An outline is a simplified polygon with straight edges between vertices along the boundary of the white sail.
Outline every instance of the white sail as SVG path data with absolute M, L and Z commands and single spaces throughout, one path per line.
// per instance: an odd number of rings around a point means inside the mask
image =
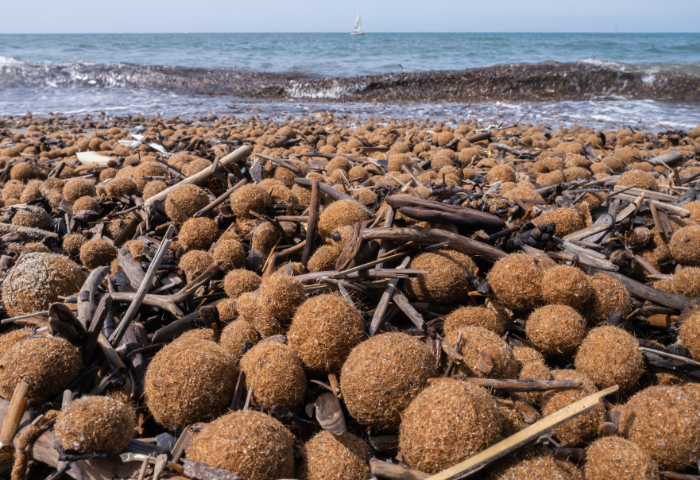
M 362 29 L 360 14 L 358 13 L 354 26 L 354 28 L 352 34 L 355 35 L 361 35 L 363 34 Z

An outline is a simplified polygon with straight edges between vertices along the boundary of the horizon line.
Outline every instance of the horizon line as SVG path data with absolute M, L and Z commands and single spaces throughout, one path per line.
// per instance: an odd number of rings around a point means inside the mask
M 495 31 L 471 32 L 449 31 L 451 32 L 415 31 L 370 31 L 363 34 L 500 34 L 566 34 L 570 35 L 589 34 L 614 34 L 651 35 L 700 35 L 700 31 L 690 32 L 660 32 L 608 31 L 582 31 L 576 32 L 554 31 L 521 31 L 501 32 Z M 8 35 L 141 35 L 206 34 L 214 35 L 229 34 L 346 34 L 350 35 L 351 31 L 342 31 L 312 32 L 261 31 L 257 32 L 206 32 L 202 31 L 182 32 L 68 32 L 34 32 L 6 33 L 0 32 L 0 36 Z

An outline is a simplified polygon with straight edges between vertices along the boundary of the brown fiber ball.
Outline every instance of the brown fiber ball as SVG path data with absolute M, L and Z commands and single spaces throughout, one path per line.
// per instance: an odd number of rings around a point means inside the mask
M 567 305 L 574 308 L 580 308 L 582 304 L 589 300 L 592 293 L 588 277 L 584 272 L 577 268 L 571 266 L 561 265 L 546 270 L 543 276 L 542 283 L 542 295 L 545 302 L 552 304 Z
M 456 345 L 460 331 L 462 335 L 459 352 L 464 358 L 461 363 L 456 369 L 457 372 L 470 377 L 508 379 L 515 379 L 519 370 L 519 366 L 509 345 L 495 333 L 482 327 L 466 326 L 457 329 L 444 338 L 449 345 Z M 491 359 L 492 365 L 490 370 L 484 369 L 482 357 L 485 352 Z
M 499 335 L 504 334 L 506 329 L 506 322 L 492 311 L 485 307 L 461 307 L 453 311 L 445 318 L 444 325 L 444 332 L 445 336 L 449 335 L 461 327 L 468 326 L 476 326 L 485 328 L 494 332 Z
M 230 202 L 231 208 L 237 217 L 246 218 L 253 218 L 250 211 L 257 213 L 264 213 L 272 207 L 272 201 L 269 194 L 263 187 L 252 184 L 247 184 L 237 189 L 230 197 Z
M 78 198 L 85 196 L 96 196 L 96 191 L 94 183 L 88 179 L 80 178 L 73 178 L 66 183 L 63 189 L 63 196 L 68 203 L 72 205 Z
M 674 233 L 669 244 L 670 252 L 674 259 L 683 264 L 689 265 L 700 266 L 700 226 L 696 225 L 692 225 L 680 229 Z
M 323 238 L 329 237 L 334 231 L 343 226 L 351 226 L 362 221 L 368 220 L 369 216 L 360 204 L 352 200 L 340 200 L 332 203 L 321 213 L 318 223 L 319 235 Z
M 160 164 L 155 162 L 150 162 L 148 163 L 142 163 L 136 167 L 134 174 L 134 180 L 139 190 L 143 190 L 145 187 L 151 180 L 141 178 L 144 176 L 168 176 L 168 170 Z
M 626 392 L 636 386 L 644 370 L 644 361 L 639 350 L 639 343 L 631 334 L 621 328 L 610 326 L 601 326 L 591 330 L 583 341 L 580 348 L 575 357 L 575 367 L 600 388 L 604 389 L 618 384 L 621 392 Z
M 460 462 L 482 451 L 500 440 L 500 420 L 495 400 L 485 389 L 465 382 L 452 379 L 441 379 L 421 392 L 404 411 L 399 434 L 399 448 L 405 462 L 412 468 L 423 472 L 435 474 Z
M 43 182 L 40 188 L 40 191 L 45 198 L 49 197 L 50 193 L 55 192 L 62 193 L 65 183 L 64 181 L 56 178 L 49 178 Z
M 17 210 L 11 222 L 14 225 L 35 228 L 46 230 L 51 230 L 52 226 L 52 219 L 43 208 L 36 206 L 27 206 Z
M 209 204 L 209 199 L 206 191 L 192 184 L 181 185 L 173 189 L 167 196 L 165 202 L 165 210 L 168 217 L 178 225 L 182 224 L 190 217 Z
M 261 306 L 259 302 L 259 295 L 253 292 L 241 293 L 236 300 L 236 307 L 240 314 L 240 318 L 250 322 L 260 334 L 261 338 L 265 338 L 282 333 L 282 326 L 280 321 L 276 318 L 268 314 Z
M 673 286 L 676 293 L 687 296 L 691 298 L 696 298 L 700 297 L 700 268 L 696 267 L 685 267 L 673 275 Z
M 256 227 L 253 231 L 251 243 L 251 250 L 266 254 L 270 252 L 280 240 L 281 236 L 280 232 L 271 223 L 265 222 Z
M 551 370 L 542 362 L 534 361 L 533 362 L 525 363 L 518 374 L 518 379 L 525 380 L 551 381 L 553 378 Z M 543 393 L 534 391 L 532 392 L 523 392 L 521 395 L 536 404 L 539 404 L 542 398 Z
M 65 296 L 78 293 L 87 276 L 78 265 L 67 257 L 61 255 L 42 253 L 30 253 L 24 255 L 19 262 L 7 276 L 2 287 L 2 297 L 6 311 L 11 316 L 15 316 L 47 310 L 51 303 L 58 301 L 58 296 Z
M 152 180 L 147 183 L 143 188 L 142 195 L 142 199 L 146 200 L 154 196 L 168 188 L 167 184 L 163 181 L 159 180 Z
M 340 296 L 332 294 L 324 294 L 312 297 L 304 302 L 297 310 L 287 334 L 289 345 L 299 356 L 306 367 L 312 371 L 320 374 L 336 372 L 341 368 L 351 350 L 365 338 L 364 325 L 360 312 Z
M 238 298 L 243 293 L 252 292 L 260 287 L 261 283 L 261 277 L 254 272 L 243 269 L 233 269 L 224 278 L 223 286 L 225 291 L 229 298 Z
M 493 266 L 487 277 L 493 291 L 500 301 L 512 309 L 532 309 L 542 302 L 542 272 L 532 257 L 525 254 L 512 254 L 498 260 Z
M 222 414 L 230 406 L 238 373 L 234 357 L 223 347 L 211 341 L 198 339 L 174 341 L 159 351 L 151 361 L 146 372 L 145 381 L 146 405 L 156 421 L 166 428 L 183 428 L 196 422 L 208 421 Z
M 528 363 L 538 362 L 544 364 L 545 360 L 544 356 L 539 352 L 533 348 L 522 346 L 524 347 L 513 347 L 513 354 L 516 359 L 520 364 L 524 365 Z
M 279 404 L 289 409 L 293 408 L 301 404 L 306 390 L 306 378 L 302 363 L 292 348 L 285 344 L 275 341 L 267 341 L 259 343 L 242 356 L 240 360 L 240 368 L 245 374 L 246 388 L 253 388 L 252 403 L 267 410 L 275 404 Z
M 489 172 L 487 176 L 487 180 L 490 185 L 499 181 L 506 182 L 516 182 L 516 173 L 514 169 L 509 165 L 495 165 Z
M 99 396 L 85 396 L 72 402 L 63 408 L 56 419 L 55 426 L 56 440 L 61 446 L 63 450 L 72 450 L 80 454 L 106 453 L 118 454 L 125 449 L 132 437 L 136 426 L 131 409 L 121 402 L 112 398 Z
M 223 320 L 231 319 L 235 318 L 238 314 L 236 307 L 236 300 L 227 298 L 223 299 L 216 304 L 220 319 Z
M 294 459 L 293 455 L 294 437 L 278 420 L 263 413 L 251 410 L 239 410 L 220 417 L 208 425 L 194 438 L 187 451 L 187 459 L 204 463 L 215 468 L 225 469 L 242 478 L 260 480 L 274 480 L 282 478 L 292 478 L 294 474 Z
M 195 279 L 203 273 L 214 261 L 213 257 L 206 252 L 199 250 L 190 250 L 181 257 L 178 266 L 185 272 L 187 281 L 189 282 Z
M 694 466 L 700 454 L 700 404 L 678 387 L 654 386 L 638 392 L 625 404 L 620 422 L 620 431 L 629 440 L 637 444 L 659 465 L 659 469 L 676 471 Z
M 682 325 L 679 330 L 679 337 L 681 345 L 688 349 L 692 358 L 697 361 L 700 359 L 700 315 L 691 315 Z
M 245 249 L 242 243 L 236 240 L 220 240 L 214 249 L 213 256 L 216 261 L 220 263 L 220 269 L 225 272 L 229 271 L 236 268 L 242 268 L 244 265 L 246 256 Z
M 138 192 L 138 188 L 135 182 L 131 178 L 125 177 L 117 177 L 112 179 L 104 186 L 108 196 L 113 197 L 129 197 L 136 194 Z
M 656 463 L 640 446 L 632 442 L 616 436 L 611 436 L 598 439 L 586 448 L 585 480 L 608 480 L 612 478 L 619 480 L 659 480 Z
M 0 336 L 0 358 L 12 347 L 20 341 L 25 339 L 32 334 L 32 328 L 26 327 L 7 332 L 1 335 Z
M 466 274 L 473 275 L 478 274 L 478 269 L 473 261 L 469 256 L 451 249 L 443 249 L 438 251 L 421 253 L 412 260 L 409 265 L 410 269 L 424 270 L 431 273 L 425 274 L 419 274 L 416 278 L 412 278 L 404 284 L 408 293 L 420 301 L 438 304 L 447 304 L 467 300 L 469 291 L 473 289 L 472 285 L 466 278 Z
M 609 275 L 602 273 L 597 273 L 588 279 L 592 290 L 592 294 L 590 299 L 581 309 L 590 324 L 597 325 L 606 321 L 611 313 L 617 311 L 621 311 L 626 314 L 629 313 L 631 306 L 629 293 L 622 283 L 617 279 Z
M 20 203 L 28 203 L 35 200 L 39 199 L 43 196 L 40 189 L 43 184 L 43 182 L 39 180 L 31 180 L 24 188 L 20 197 Z
M 105 239 L 93 239 L 86 242 L 80 249 L 80 259 L 84 266 L 91 270 L 101 266 L 108 266 L 113 260 L 117 258 L 118 252 L 116 247 Z
M 65 339 L 51 336 L 41 336 L 22 339 L 9 348 L 0 359 L 0 396 L 9 400 L 18 384 L 23 381 L 28 384 L 27 397 L 34 399 L 49 399 L 62 391 L 73 381 L 83 368 L 83 364 L 79 351 Z
M 307 266 L 310 273 L 334 270 L 337 261 L 341 253 L 340 249 L 332 245 L 323 245 L 317 249 L 309 259 Z
M 250 322 L 243 319 L 239 319 L 232 322 L 224 328 L 221 334 L 220 345 L 226 349 L 235 359 L 237 364 L 246 351 L 256 344 L 260 338 L 258 333 Z
M 180 228 L 178 236 L 178 240 L 183 247 L 188 250 L 208 250 L 209 248 L 219 235 L 219 230 L 217 224 L 211 219 L 204 217 L 198 218 L 189 218 Z
M 554 457 L 549 449 L 524 448 L 493 464 L 485 476 L 485 480 L 584 480 L 575 465 L 565 460 Z
M 26 181 L 35 176 L 33 167 L 30 163 L 26 162 L 21 162 L 14 165 L 10 170 L 10 178 L 13 180 Z
M 544 392 L 541 400 L 542 408 L 542 414 L 546 416 L 556 412 L 597 391 L 595 385 L 581 373 L 574 370 L 553 370 L 552 375 L 554 380 L 581 380 L 583 383 L 581 387 L 565 390 Z M 557 427 L 552 430 L 559 440 L 567 446 L 574 446 L 592 440 L 597 434 L 599 425 L 603 420 L 605 409 L 603 404 L 598 404 L 595 408 Z
M 85 196 L 81 197 L 75 201 L 72 207 L 74 212 L 77 212 L 87 210 L 98 213 L 102 212 L 98 201 L 93 197 L 89 196 Z
M 586 226 L 585 225 L 583 220 L 578 212 L 572 208 L 556 208 L 544 212 L 534 220 L 538 224 L 545 222 L 554 222 L 556 226 L 555 231 L 555 235 L 560 238 L 582 229 Z
M 576 310 L 566 305 L 547 305 L 534 310 L 528 318 L 526 325 L 526 333 L 529 340 L 545 355 L 561 355 L 569 353 L 576 349 L 581 343 L 586 333 L 586 322 Z
M 636 184 L 638 188 L 645 190 L 656 191 L 658 190 L 658 184 L 654 177 L 650 173 L 640 170 L 632 170 L 622 174 L 618 180 L 617 185 L 622 186 L 628 186 Z
M 304 287 L 298 280 L 291 276 L 279 273 L 270 276 L 263 282 L 260 288 L 259 300 L 269 314 L 280 319 L 287 319 L 292 317 L 296 309 L 305 300 Z
M 347 410 L 362 425 L 384 428 L 398 425 L 401 419 L 401 413 L 424 387 L 428 379 L 436 374 L 436 360 L 429 348 L 425 343 L 404 333 L 396 332 L 377 335 L 361 343 L 353 349 L 342 367 L 340 383 Z
M 309 440 L 303 447 L 301 451 L 303 457 L 299 476 L 300 480 L 369 480 L 371 475 L 367 459 L 373 450 L 360 438 L 346 432 L 341 435 L 335 435 L 326 430 L 322 430 Z

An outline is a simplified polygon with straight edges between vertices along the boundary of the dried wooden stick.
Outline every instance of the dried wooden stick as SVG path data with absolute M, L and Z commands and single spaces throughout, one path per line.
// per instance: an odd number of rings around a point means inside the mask
M 219 205 L 229 198 L 231 194 L 244 185 L 248 183 L 247 179 L 242 179 L 229 189 L 209 204 L 194 214 L 192 218 L 198 218 L 206 215 L 213 210 Z
M 101 266 L 92 271 L 84 283 L 78 296 L 78 319 L 85 329 L 88 330 L 89 324 L 93 317 L 97 307 L 95 303 L 95 293 L 104 278 L 110 271 L 109 266 Z
M 388 283 L 376 308 L 371 322 L 369 332 L 371 336 L 374 336 L 377 332 L 380 326 L 396 287 L 398 285 L 399 279 L 391 279 Z M 404 269 L 410 261 L 410 257 L 408 255 L 396 269 Z
M 320 202 L 320 189 L 318 179 L 313 179 L 312 184 L 310 203 L 306 232 L 306 243 L 304 247 L 302 258 L 302 264 L 306 266 L 313 250 L 316 231 L 319 216 Z

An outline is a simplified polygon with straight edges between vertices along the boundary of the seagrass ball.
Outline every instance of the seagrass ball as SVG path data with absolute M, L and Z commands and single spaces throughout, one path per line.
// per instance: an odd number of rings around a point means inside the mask
M 261 283 L 261 278 L 255 272 L 243 269 L 233 269 L 224 277 L 223 288 L 229 298 L 238 298 L 243 293 L 252 292 L 260 287 Z
M 320 213 L 318 224 L 319 235 L 323 238 L 329 237 L 335 231 L 339 228 L 345 226 L 352 226 L 359 222 L 364 221 L 369 219 L 369 215 L 360 204 L 353 200 L 340 200 L 332 203 Z
M 460 331 L 463 335 L 460 345 L 459 352 L 464 358 L 456 368 L 456 372 L 468 376 L 473 376 L 483 378 L 498 378 L 503 379 L 516 378 L 520 366 L 516 360 L 509 345 L 495 333 L 482 327 L 472 326 L 465 326 L 452 331 L 444 340 L 450 345 L 456 345 Z M 489 356 L 492 364 L 488 369 L 484 364 L 482 351 Z
M 546 305 L 533 311 L 528 318 L 526 325 L 526 333 L 530 341 L 545 355 L 561 355 L 569 353 L 576 349 L 581 343 L 586 333 L 586 322 L 576 310 L 566 305 Z
M 98 201 L 93 197 L 89 196 L 85 196 L 81 197 L 75 201 L 72 207 L 74 212 L 84 211 L 87 210 L 98 213 L 102 212 Z
M 514 169 L 509 165 L 497 165 L 492 167 L 487 176 L 487 180 L 490 185 L 499 181 L 506 182 L 516 182 L 516 173 Z
M 302 284 L 292 276 L 282 274 L 282 273 L 272 275 L 262 282 L 260 290 L 259 300 L 269 314 L 277 318 L 284 319 L 292 318 L 296 309 L 305 299 L 304 288 Z
M 500 440 L 500 418 L 495 401 L 485 389 L 465 382 L 452 379 L 441 379 L 423 390 L 404 411 L 399 433 L 399 448 L 404 460 L 411 468 L 424 472 L 434 474 L 452 466 L 482 451 Z
M 257 213 L 264 213 L 272 207 L 272 201 L 269 194 L 263 187 L 253 184 L 246 184 L 239 188 L 231 194 L 230 199 L 231 208 L 237 217 L 246 218 L 253 218 L 249 211 Z
M 364 325 L 361 315 L 357 309 L 340 296 L 332 294 L 325 294 L 308 298 L 296 311 L 287 335 L 289 345 L 300 357 L 306 368 L 317 373 L 329 373 L 339 371 L 351 350 L 365 338 Z
M 557 459 L 552 455 L 550 450 L 525 447 L 497 462 L 492 465 L 485 476 L 485 480 L 582 480 L 582 476 L 574 464 L 562 459 Z
M 168 188 L 167 184 L 161 180 L 152 180 L 147 183 L 143 188 L 142 195 L 142 199 L 146 200 L 162 192 Z
M 512 309 L 532 309 L 542 302 L 542 272 L 532 257 L 525 254 L 512 254 L 495 262 L 487 277 L 493 291 L 499 300 Z
M 85 396 L 72 402 L 62 409 L 55 421 L 56 440 L 61 446 L 63 450 L 74 451 L 80 454 L 106 453 L 118 454 L 125 449 L 132 437 L 135 427 L 134 417 L 130 408 L 121 402 L 112 398 L 103 396 Z
M 168 175 L 168 170 L 160 164 L 152 161 L 144 163 L 142 159 L 142 163 L 136 167 L 134 174 L 134 180 L 139 190 L 143 190 L 147 184 L 151 182 L 152 180 L 141 178 L 144 176 L 159 176 L 163 177 Z
M 516 360 L 522 365 L 529 363 L 536 362 L 544 364 L 545 360 L 544 356 L 538 351 L 536 349 L 525 346 L 518 347 L 513 347 L 513 354 Z
M 681 326 L 679 330 L 679 338 L 681 345 L 688 349 L 692 358 L 697 361 L 700 359 L 700 315 L 690 315 L 687 319 Z
M 470 282 L 465 278 L 467 274 L 475 275 L 479 272 L 474 262 L 469 256 L 455 250 L 446 248 L 438 251 L 419 253 L 409 264 L 410 269 L 424 270 L 431 273 L 419 274 L 416 278 L 412 278 L 404 284 L 408 293 L 420 301 L 438 304 L 447 304 L 467 300 L 469 291 L 473 289 Z
M 575 267 L 562 265 L 545 270 L 542 281 L 542 292 L 543 300 L 550 304 L 567 305 L 574 308 L 578 308 L 590 298 L 592 292 L 589 281 L 589 277 L 582 271 Z
M 573 370 L 553 370 L 552 375 L 555 380 L 579 380 L 583 382 L 582 386 L 570 389 L 545 392 L 541 397 L 542 415 L 546 416 L 554 413 L 598 391 L 594 384 L 580 372 Z M 603 404 L 599 404 L 591 410 L 572 419 L 556 427 L 552 431 L 561 442 L 568 446 L 575 446 L 589 441 L 596 437 L 599 425 L 603 421 L 605 410 Z
M 245 352 L 254 346 L 259 341 L 260 337 L 252 324 L 246 320 L 242 319 L 237 319 L 226 326 L 221 333 L 220 343 L 238 362 Z
M 79 374 L 83 367 L 81 356 L 77 349 L 66 340 L 62 338 L 47 336 L 25 337 L 9 348 L 0 359 L 0 396 L 8 400 L 12 397 L 15 387 L 22 381 L 26 382 L 29 387 L 27 392 L 28 398 L 39 399 L 49 399 L 63 390 Z
M 285 344 L 275 341 L 267 341 L 259 343 L 243 355 L 240 361 L 240 369 L 245 373 L 246 387 L 253 389 L 252 404 L 268 410 L 276 403 L 290 409 L 301 404 L 306 390 L 306 377 L 301 361 L 292 348 Z
M 139 189 L 135 182 L 130 177 L 117 177 L 110 180 L 104 187 L 108 196 L 113 197 L 129 197 L 136 194 Z
M 186 339 L 171 343 L 159 351 L 151 361 L 146 372 L 145 387 L 146 404 L 157 423 L 169 429 L 177 427 L 183 428 L 193 423 L 211 420 L 226 411 L 232 400 L 238 373 L 234 357 L 223 347 L 211 341 L 198 339 Z
M 613 478 L 623 480 L 659 480 L 656 462 L 638 445 L 621 437 L 609 436 L 598 439 L 586 448 L 586 462 L 584 468 L 585 480 L 607 480 Z
M 335 246 L 331 245 L 322 245 L 310 256 L 307 266 L 309 272 L 318 272 L 334 270 L 337 261 L 341 253 L 341 250 Z
M 64 198 L 71 206 L 78 198 L 85 196 L 96 196 L 96 190 L 93 182 L 84 178 L 74 178 L 66 182 L 62 192 Z
M 673 286 L 676 293 L 692 298 L 696 298 L 700 297 L 700 268 L 696 267 L 685 267 L 673 275 Z
M 190 217 L 209 204 L 209 199 L 206 191 L 195 185 L 189 184 L 179 185 L 169 192 L 164 203 L 166 214 L 170 219 L 178 225 L 182 224 Z
M 7 276 L 2 287 L 2 297 L 5 309 L 10 316 L 15 316 L 47 310 L 50 305 L 58 300 L 58 296 L 65 296 L 78 293 L 87 276 L 79 266 L 67 257 L 60 255 L 44 253 L 30 253 L 24 255 Z
M 185 273 L 187 282 L 189 282 L 195 279 L 203 273 L 214 261 L 213 257 L 204 251 L 198 250 L 190 250 L 181 257 L 178 265 Z
M 266 253 L 270 252 L 280 240 L 281 236 L 280 232 L 269 222 L 263 222 L 253 230 L 251 244 L 251 250 Z
M 665 386 L 651 386 L 637 393 L 625 404 L 620 422 L 620 432 L 629 440 L 637 444 L 654 460 L 658 463 L 659 469 L 678 471 L 695 465 L 700 453 L 700 405 L 680 388 Z
M 644 361 L 639 350 L 639 343 L 631 334 L 621 328 L 610 326 L 601 326 L 591 330 L 583 341 L 580 348 L 575 357 L 575 367 L 600 388 L 604 389 L 618 384 L 621 392 L 626 392 L 636 386 L 644 370 Z
M 187 459 L 204 463 L 215 468 L 225 469 L 242 478 L 261 480 L 276 480 L 282 478 L 292 478 L 294 474 L 294 460 L 293 453 L 294 437 L 278 420 L 263 413 L 251 410 L 239 410 L 225 415 L 206 425 L 194 439 L 187 450 Z
M 401 413 L 424 387 L 428 378 L 437 375 L 436 360 L 429 348 L 425 343 L 404 333 L 395 332 L 377 335 L 361 343 L 353 349 L 342 367 L 340 383 L 348 412 L 362 425 L 384 428 L 397 426 L 401 420 Z
M 669 243 L 670 252 L 674 259 L 683 264 L 687 265 L 700 266 L 700 225 L 691 225 L 677 230 L 673 235 Z
M 15 225 L 46 230 L 50 230 L 52 227 L 52 219 L 43 208 L 36 206 L 27 206 L 18 210 L 13 217 L 11 223 Z
M 601 273 L 597 273 L 588 279 L 592 290 L 591 298 L 581 309 L 590 324 L 597 325 L 607 321 L 609 315 L 616 311 L 621 311 L 626 314 L 630 312 L 631 306 L 629 293 L 623 284 L 617 278 Z
M 183 247 L 188 250 L 208 250 L 209 248 L 219 235 L 219 230 L 217 224 L 211 219 L 203 217 L 191 218 L 184 222 L 179 231 L 178 240 Z
M 282 326 L 280 320 L 272 316 L 263 308 L 259 302 L 259 294 L 252 292 L 247 292 L 239 295 L 236 300 L 236 308 L 240 314 L 240 318 L 249 321 L 256 329 L 262 338 L 265 338 L 282 333 Z
M 585 227 L 584 221 L 579 213 L 575 209 L 563 207 L 549 210 L 544 212 L 535 219 L 536 223 L 539 224 L 543 222 L 554 222 L 556 226 L 555 231 L 555 235 L 560 238 L 582 229 Z
M 650 173 L 640 170 L 632 170 L 623 173 L 618 180 L 617 185 L 622 186 L 628 186 L 636 184 L 638 188 L 645 190 L 654 191 L 658 190 L 658 184 L 655 178 Z
M 10 178 L 13 180 L 18 180 L 24 182 L 35 176 L 33 166 L 28 162 L 21 162 L 14 165 L 10 170 Z
M 544 362 L 534 361 L 533 362 L 525 363 L 522 367 L 518 375 L 518 379 L 525 380 L 529 380 L 548 381 L 553 380 L 551 370 L 546 366 Z M 542 398 L 542 392 L 532 391 L 534 392 L 521 392 L 522 396 L 536 404 L 539 404 Z
M 9 331 L 0 335 L 0 359 L 4 353 L 17 343 L 22 340 L 28 337 L 32 334 L 32 328 L 26 327 Z
M 94 238 L 88 241 L 80 248 L 80 259 L 84 266 L 91 270 L 101 266 L 108 266 L 113 260 L 117 258 L 118 252 L 116 247 L 107 240 Z
M 301 453 L 303 457 L 299 477 L 304 480 L 368 480 L 371 476 L 367 458 L 373 452 L 372 448 L 359 437 L 346 432 L 341 435 L 335 435 L 323 429 L 311 438 L 302 448 Z
M 220 240 L 214 249 L 213 256 L 216 261 L 220 263 L 220 268 L 224 273 L 236 268 L 241 268 L 244 266 L 246 255 L 244 246 L 240 241 L 234 240 Z
M 485 328 L 499 335 L 505 334 L 506 324 L 504 319 L 497 315 L 491 310 L 483 306 L 477 307 L 466 306 L 455 309 L 445 317 L 444 326 L 444 331 L 445 337 L 458 329 L 465 326 L 477 326 Z

